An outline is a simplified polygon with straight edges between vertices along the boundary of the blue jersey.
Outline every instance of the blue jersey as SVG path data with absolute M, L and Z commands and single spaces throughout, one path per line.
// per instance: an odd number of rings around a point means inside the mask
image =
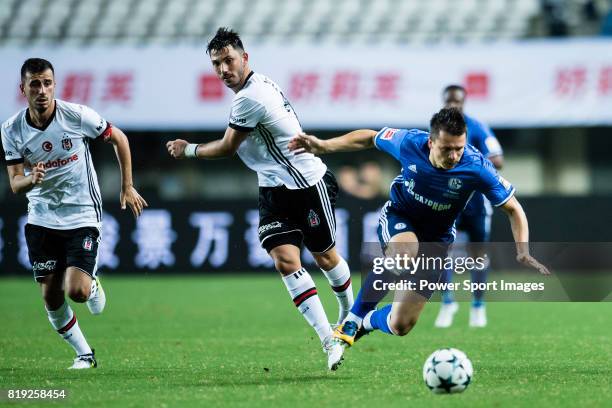
M 511 198 L 515 190 L 513 186 L 499 175 L 493 165 L 474 147 L 467 145 L 459 163 L 451 169 L 446 170 L 434 167 L 429 160 L 428 133 L 417 129 L 403 129 L 383 128 L 376 136 L 374 141 L 377 148 L 389 154 L 399 161 L 402 167 L 401 173 L 391 184 L 390 199 L 394 206 L 402 210 L 416 228 L 433 234 L 444 234 L 451 230 L 457 218 L 475 192 L 483 193 L 494 206 L 500 206 Z
M 489 126 L 469 116 L 464 114 L 464 118 L 467 126 L 467 142 L 478 149 L 486 158 L 497 156 L 503 154 L 502 148 L 500 144 Z M 475 193 L 473 197 L 468 203 L 463 213 L 468 216 L 475 216 L 489 213 L 490 206 L 486 205 L 483 194 Z

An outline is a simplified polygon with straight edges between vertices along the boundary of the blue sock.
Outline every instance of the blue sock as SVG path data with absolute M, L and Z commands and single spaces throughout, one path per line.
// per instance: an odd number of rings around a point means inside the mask
M 393 333 L 390 328 L 388 322 L 388 317 L 391 311 L 392 306 L 393 305 L 389 304 L 373 312 L 370 318 L 370 323 L 373 328 L 381 331 L 388 334 L 393 335 Z
M 379 279 L 385 282 L 393 282 L 395 277 L 388 272 L 381 274 L 375 274 L 370 272 L 362 284 L 351 310 L 352 313 L 362 318 L 370 311 L 375 309 L 377 304 L 384 298 L 388 291 L 378 291 L 373 289 L 374 281 Z
M 442 302 L 445 304 L 449 304 L 454 302 L 454 298 L 453 291 L 449 290 L 445 290 L 443 291 L 442 292 Z M 441 279 L 439 280 L 443 283 L 448 283 L 452 282 L 452 275 L 453 271 L 451 269 L 447 269 L 441 274 Z
M 471 274 L 471 278 L 472 282 L 477 283 L 487 283 L 488 268 L 485 268 L 481 270 L 472 270 Z M 476 290 L 473 293 L 472 307 L 478 307 L 484 305 L 484 290 Z

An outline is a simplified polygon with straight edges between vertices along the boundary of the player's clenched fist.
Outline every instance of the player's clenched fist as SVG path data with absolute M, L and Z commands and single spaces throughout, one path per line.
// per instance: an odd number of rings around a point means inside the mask
M 40 162 L 33 166 L 31 171 L 32 183 L 34 185 L 41 184 L 44 179 L 44 178 L 46 171 L 42 162 Z
M 189 145 L 187 141 L 180 139 L 167 142 L 166 146 L 169 154 L 176 159 L 181 159 L 185 158 L 185 154 L 184 154 L 186 146 Z

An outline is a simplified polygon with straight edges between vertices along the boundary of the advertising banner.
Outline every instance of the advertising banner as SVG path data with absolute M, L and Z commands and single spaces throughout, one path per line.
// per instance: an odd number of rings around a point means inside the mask
M 604 39 L 569 41 L 534 41 L 455 46 L 445 45 L 414 47 L 386 46 L 375 47 L 353 46 L 247 46 L 251 68 L 277 82 L 293 105 L 305 130 L 369 127 L 426 127 L 431 116 L 441 106 L 441 91 L 447 84 L 462 84 L 468 91 L 467 111 L 494 127 L 538 127 L 612 124 L 612 41 Z M 90 105 L 118 126 L 129 129 L 191 129 L 206 130 L 225 129 L 233 93 L 214 75 L 204 43 L 200 46 L 92 47 L 0 47 L 0 73 L 4 79 L 0 85 L 3 102 L 0 106 L 0 118 L 4 121 L 26 104 L 19 91 L 19 71 L 24 60 L 30 57 L 48 58 L 55 66 L 57 83 L 56 98 Z

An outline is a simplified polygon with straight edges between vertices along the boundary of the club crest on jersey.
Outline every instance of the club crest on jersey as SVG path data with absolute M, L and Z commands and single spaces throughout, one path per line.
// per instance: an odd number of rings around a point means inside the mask
M 458 178 L 451 178 L 448 183 L 448 187 L 453 190 L 457 190 L 461 189 L 462 185 L 462 181 Z
M 320 225 L 320 221 L 319 217 L 314 210 L 311 209 L 309 212 L 308 217 L 309 226 L 312 227 L 316 227 Z
M 44 141 L 42 145 L 42 149 L 46 152 L 50 152 L 53 148 L 53 147 L 52 143 L 48 141 Z
M 84 250 L 91 251 L 93 247 L 93 241 L 92 237 L 88 236 L 83 240 L 83 248 Z
M 392 139 L 393 135 L 399 131 L 399 129 L 387 129 L 383 134 L 381 137 L 382 140 L 388 140 Z
M 72 147 L 73 146 L 72 142 L 70 138 L 65 138 L 63 139 L 62 140 L 62 148 L 67 151 L 69 151 Z

